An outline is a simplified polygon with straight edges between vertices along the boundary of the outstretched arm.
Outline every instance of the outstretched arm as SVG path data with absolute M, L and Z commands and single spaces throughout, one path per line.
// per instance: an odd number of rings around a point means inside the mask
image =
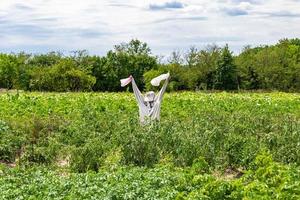
M 132 80 L 132 86 L 134 94 L 138 103 L 140 104 L 144 104 L 144 99 L 138 87 L 135 82 L 134 78 L 131 76 L 130 76 Z
M 165 81 L 164 85 L 163 86 L 159 92 L 157 98 L 160 102 L 161 101 L 164 94 L 166 90 L 167 86 L 169 82 L 170 77 L 168 77 Z

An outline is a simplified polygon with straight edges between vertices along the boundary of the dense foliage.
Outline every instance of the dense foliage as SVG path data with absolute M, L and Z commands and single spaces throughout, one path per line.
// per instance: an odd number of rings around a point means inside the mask
M 91 56 L 85 51 L 76 51 L 67 56 L 56 52 L 51 52 L 47 54 L 39 54 L 33 55 L 24 53 L 14 54 L 0 54 L 0 88 L 15 89 L 35 91 L 123 91 L 125 89 L 120 87 L 119 80 L 132 74 L 135 78 L 137 83 L 141 89 L 152 89 L 149 80 L 158 74 L 170 71 L 172 78 L 169 86 L 169 90 L 233 90 L 241 89 L 246 90 L 255 90 L 259 89 L 268 90 L 293 91 L 300 91 L 300 39 L 282 39 L 275 45 L 254 47 L 252 48 L 248 46 L 238 55 L 234 56 L 227 45 L 222 48 L 215 45 L 211 45 L 204 49 L 199 50 L 192 46 L 187 53 L 173 52 L 168 59 L 160 59 L 152 54 L 150 49 L 147 44 L 137 40 L 133 40 L 128 43 L 124 43 L 117 45 L 104 56 Z
M 30 169 L 10 169 L 0 165 L 0 194 L 2 199 L 179 199 L 185 199 L 189 200 L 200 199 L 232 199 L 236 200 L 247 199 L 285 199 L 296 200 L 300 198 L 300 168 L 285 166 L 273 161 L 271 156 L 267 154 L 260 154 L 253 163 L 252 170 L 244 171 L 244 175 L 238 179 L 227 176 L 217 176 L 200 173 L 192 168 L 181 169 L 166 165 L 159 165 L 154 168 L 128 167 L 119 167 L 114 169 L 104 168 L 100 169 L 98 173 L 90 172 L 84 174 L 56 172 L 45 168 L 37 167 Z
M 132 93 L 20 93 L 3 93 L 0 97 L 0 161 L 5 164 L 0 165 L 0 198 L 11 199 L 18 197 L 22 199 L 63 199 L 85 199 L 121 199 L 175 199 L 299 199 L 300 191 L 300 147 L 300 94 L 272 93 L 242 93 L 238 94 L 222 93 L 195 93 L 187 92 L 166 94 L 162 107 L 161 122 L 141 127 L 138 122 L 137 106 Z
M 265 148 L 271 150 L 276 161 L 300 164 L 299 136 L 300 98 L 298 94 L 273 93 L 250 94 L 206 93 L 181 93 L 167 94 L 164 99 L 161 123 L 143 127 L 138 124 L 137 106 L 133 95 L 129 93 L 124 94 L 110 93 L 65 93 L 61 94 L 49 93 L 8 93 L 0 96 L 0 131 L 0 160 L 13 161 L 17 159 L 24 164 L 39 163 L 52 163 L 61 156 L 59 152 L 69 155 L 71 165 L 76 171 L 97 170 L 107 155 L 117 150 L 121 154 L 123 163 L 144 166 L 151 166 L 166 158 L 171 159 L 176 166 L 191 166 L 195 159 L 203 157 L 212 168 L 224 168 L 232 166 L 247 166 L 254 158 L 257 152 Z

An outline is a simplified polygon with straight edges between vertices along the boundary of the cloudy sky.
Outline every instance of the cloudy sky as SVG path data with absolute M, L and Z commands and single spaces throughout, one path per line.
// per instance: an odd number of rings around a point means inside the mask
M 50 51 L 60 51 L 66 53 L 72 50 L 86 49 L 92 54 L 104 55 L 108 50 L 112 49 L 113 45 L 128 41 L 134 37 L 148 43 L 155 55 L 167 55 L 174 50 L 187 50 L 191 45 L 200 48 L 213 43 L 220 45 L 227 43 L 235 53 L 239 53 L 244 45 L 250 44 L 254 46 L 260 44 L 273 44 L 281 38 L 289 38 L 300 37 L 300 0 L 175 0 L 86 0 L 0 0 L 0 52 L 16 52 L 23 51 L 35 53 L 42 53 Z

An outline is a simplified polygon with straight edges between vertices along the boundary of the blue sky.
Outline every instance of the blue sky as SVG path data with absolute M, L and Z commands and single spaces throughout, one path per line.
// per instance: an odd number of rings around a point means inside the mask
M 171 1 L 159 0 L 83 0 L 0 0 L 0 52 L 16 52 L 23 51 L 35 53 L 42 53 L 50 51 L 59 51 L 66 53 L 73 50 L 86 49 L 92 54 L 104 55 L 108 50 L 112 49 L 113 45 L 128 41 L 134 37 L 148 43 L 154 54 L 168 56 L 172 50 L 183 51 L 187 50 L 191 45 L 200 49 L 210 44 L 223 45 L 227 42 L 235 53 L 239 53 L 245 45 L 273 44 L 282 38 L 289 38 L 300 37 L 300 0 L 182 0 Z

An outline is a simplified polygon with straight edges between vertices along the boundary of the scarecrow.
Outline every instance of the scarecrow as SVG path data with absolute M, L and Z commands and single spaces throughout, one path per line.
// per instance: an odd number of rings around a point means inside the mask
M 139 116 L 141 124 L 146 124 L 153 120 L 159 120 L 160 118 L 160 108 L 162 101 L 163 96 L 165 92 L 170 78 L 170 74 L 168 72 L 167 74 L 163 74 L 151 80 L 151 84 L 154 86 L 159 86 L 161 81 L 165 80 L 165 81 L 161 89 L 156 95 L 154 91 L 150 91 L 144 94 L 144 97 L 138 88 L 134 79 L 131 75 L 128 78 L 120 80 L 122 88 L 123 87 L 124 87 L 130 83 L 132 83 L 132 85 L 133 91 L 139 107 Z

